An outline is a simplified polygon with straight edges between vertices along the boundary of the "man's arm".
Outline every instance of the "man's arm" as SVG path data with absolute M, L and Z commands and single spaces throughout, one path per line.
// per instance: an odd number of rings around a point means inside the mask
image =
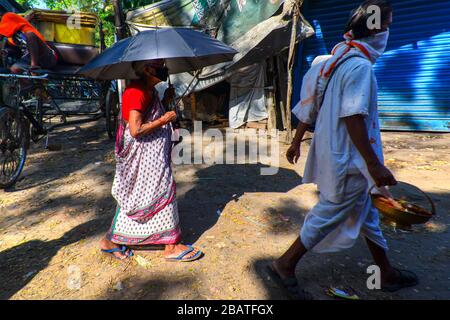
M 302 121 L 299 121 L 299 123 L 296 129 L 296 131 L 292 144 L 299 145 L 300 145 L 307 130 L 310 126 L 310 124 L 303 123 Z
M 286 154 L 288 161 L 292 164 L 293 164 L 297 163 L 299 158 L 300 158 L 300 151 L 301 143 L 306 132 L 310 125 L 299 121 L 299 123 L 297 127 L 296 132 L 290 147 L 289 148 Z
M 365 122 L 362 115 L 355 115 L 343 118 L 346 124 L 347 129 L 351 139 L 359 152 L 365 161 L 369 172 L 378 187 L 388 186 L 397 184 L 396 180 L 390 171 L 381 163 L 371 145 L 369 139 Z

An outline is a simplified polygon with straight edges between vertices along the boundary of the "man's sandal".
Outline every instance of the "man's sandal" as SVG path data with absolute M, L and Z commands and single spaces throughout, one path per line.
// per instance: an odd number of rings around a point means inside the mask
M 381 286 L 382 291 L 392 293 L 401 290 L 401 289 L 416 286 L 419 282 L 417 275 L 413 272 L 394 268 L 394 269 L 398 274 L 399 276 L 395 283 L 384 285 Z
M 283 279 L 271 264 L 266 266 L 266 272 L 270 277 L 285 293 L 291 300 L 314 300 L 311 294 L 299 288 L 298 280 L 294 277 L 286 278 Z

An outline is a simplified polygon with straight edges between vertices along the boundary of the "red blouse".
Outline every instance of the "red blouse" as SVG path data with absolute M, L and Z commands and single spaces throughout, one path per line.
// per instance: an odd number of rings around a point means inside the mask
M 122 99 L 122 118 L 128 122 L 131 109 L 132 110 L 136 110 L 142 112 L 140 113 L 145 113 L 151 102 L 152 96 L 151 92 L 141 83 L 137 81 L 133 81 L 126 88 L 123 94 Z

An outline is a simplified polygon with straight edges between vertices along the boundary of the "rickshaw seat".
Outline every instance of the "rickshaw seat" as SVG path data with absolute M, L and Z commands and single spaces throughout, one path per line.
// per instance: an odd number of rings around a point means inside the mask
M 47 42 L 57 53 L 58 57 L 58 61 L 57 65 L 49 70 L 40 70 L 39 73 L 48 73 L 51 77 L 58 76 L 77 76 L 77 71 L 84 65 L 99 54 L 99 50 L 97 47 L 84 45 L 72 44 L 59 43 L 53 42 Z
M 86 64 L 99 54 L 99 48 L 93 46 L 73 44 L 69 44 L 52 42 L 47 43 L 55 50 L 58 55 L 58 64 L 69 65 L 74 65 L 81 66 Z

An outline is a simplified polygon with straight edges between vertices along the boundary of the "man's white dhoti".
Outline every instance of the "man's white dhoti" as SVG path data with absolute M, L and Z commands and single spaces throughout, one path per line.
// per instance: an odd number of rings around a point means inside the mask
M 344 198 L 343 202 L 337 203 L 331 202 L 321 195 L 320 200 L 316 206 L 306 216 L 304 224 L 301 230 L 301 239 L 306 248 L 314 252 L 323 253 L 335 252 L 346 249 L 351 248 L 360 235 L 366 237 L 379 246 L 387 250 L 387 243 L 379 227 L 379 219 L 377 210 L 372 204 L 368 190 L 367 179 L 360 173 L 346 175 Z

